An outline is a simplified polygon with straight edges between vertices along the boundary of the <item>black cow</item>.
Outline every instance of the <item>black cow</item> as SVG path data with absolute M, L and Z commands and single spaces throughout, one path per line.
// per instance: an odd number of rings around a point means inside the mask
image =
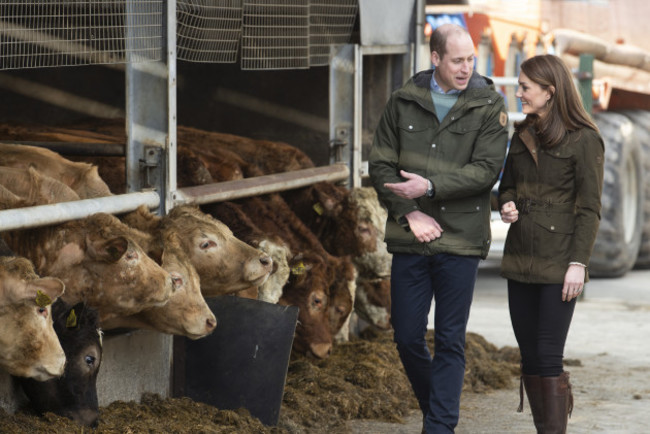
M 81 424 L 95 427 L 98 421 L 99 410 L 96 386 L 96 381 L 101 361 L 102 351 L 101 333 L 97 311 L 81 303 L 71 306 L 59 299 L 52 305 L 52 316 L 56 332 L 67 359 L 65 370 L 62 377 L 42 382 L 27 378 L 16 378 L 21 385 L 33 408 L 40 414 L 51 412 L 74 420 Z

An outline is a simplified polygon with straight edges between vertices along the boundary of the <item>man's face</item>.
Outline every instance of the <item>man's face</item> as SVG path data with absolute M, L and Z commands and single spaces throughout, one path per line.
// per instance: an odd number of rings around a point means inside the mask
M 474 60 L 474 47 L 471 38 L 466 34 L 451 34 L 447 40 L 447 51 L 442 60 L 436 50 L 431 53 L 431 60 L 435 68 L 435 77 L 439 86 L 446 92 L 452 89 L 460 90 L 464 90 L 467 86 L 473 70 Z

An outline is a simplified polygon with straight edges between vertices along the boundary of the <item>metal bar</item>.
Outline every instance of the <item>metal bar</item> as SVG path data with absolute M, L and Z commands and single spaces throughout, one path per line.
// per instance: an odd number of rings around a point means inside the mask
M 84 218 L 99 212 L 117 214 L 132 211 L 143 205 L 153 208 L 159 207 L 160 198 L 157 192 L 153 191 L 133 193 L 67 202 L 6 210 L 0 211 L 0 231 L 30 228 L 61 223 L 71 220 Z
M 231 200 L 299 188 L 325 181 L 333 182 L 347 180 L 349 176 L 349 168 L 344 164 L 334 164 L 334 165 L 305 169 L 244 179 L 184 188 L 175 191 L 172 195 L 175 205 L 190 204 L 203 204 Z
M 125 144 L 94 142 L 96 143 L 87 142 L 57 142 L 35 141 L 24 141 L 0 140 L 1 144 L 10 144 L 36 146 L 49 149 L 55 152 L 66 155 L 89 156 L 125 156 Z

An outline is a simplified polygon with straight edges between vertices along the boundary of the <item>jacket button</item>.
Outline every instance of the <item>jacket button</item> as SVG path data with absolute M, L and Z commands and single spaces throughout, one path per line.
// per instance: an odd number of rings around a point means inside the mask
M 446 209 L 443 205 L 441 208 L 442 211 L 445 211 Z
M 412 127 L 414 126 L 410 125 L 407 127 L 411 130 L 414 128 Z
M 480 210 L 480 206 L 478 206 L 477 205 L 476 210 Z
M 451 118 L 452 121 L 456 119 L 455 118 L 453 115 Z
M 435 148 L 436 146 L 435 142 L 434 144 L 431 145 L 432 148 Z
M 490 99 L 489 98 L 488 103 L 491 103 L 493 101 Z
M 553 231 L 555 230 L 555 227 L 553 225 L 549 228 Z

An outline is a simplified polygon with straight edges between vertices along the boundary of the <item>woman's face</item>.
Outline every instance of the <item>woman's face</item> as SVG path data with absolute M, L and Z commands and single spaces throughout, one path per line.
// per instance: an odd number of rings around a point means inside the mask
M 523 72 L 520 72 L 519 77 L 519 85 L 516 93 L 516 97 L 520 98 L 522 105 L 522 110 L 524 114 L 535 114 L 541 117 L 544 116 L 548 108 L 547 103 L 551 96 L 551 94 L 548 89 L 544 89 L 538 84 L 529 79 Z

